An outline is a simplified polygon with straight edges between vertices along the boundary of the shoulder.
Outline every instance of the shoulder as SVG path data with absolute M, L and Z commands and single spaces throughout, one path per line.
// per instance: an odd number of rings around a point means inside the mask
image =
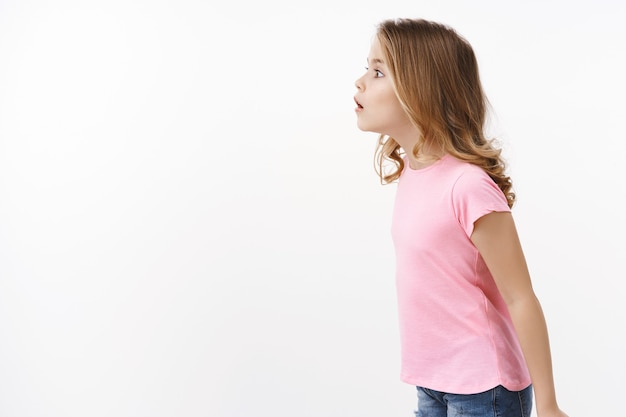
M 489 191 L 504 195 L 503 194 L 493 179 L 480 167 L 471 163 L 458 160 L 455 159 L 454 165 L 456 165 L 455 170 L 455 181 L 453 191 L 456 194 L 471 194 Z
M 472 232 L 474 222 L 481 217 L 491 212 L 506 212 L 510 211 L 505 195 L 495 182 L 482 168 L 472 164 L 459 161 L 459 171 L 452 189 L 451 201 L 453 209 L 460 223 L 469 237 Z

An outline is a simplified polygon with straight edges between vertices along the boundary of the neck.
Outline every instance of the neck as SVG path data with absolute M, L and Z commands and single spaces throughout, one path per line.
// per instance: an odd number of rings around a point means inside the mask
M 408 162 L 410 169 L 417 170 L 428 167 L 443 157 L 445 153 L 438 154 L 434 154 L 422 155 L 421 153 L 417 157 L 411 154 L 407 154 Z
M 430 165 L 445 155 L 445 151 L 438 146 L 431 143 L 430 142 L 422 143 L 418 154 L 414 155 L 413 150 L 419 139 L 418 135 L 411 137 L 401 137 L 399 138 L 393 137 L 396 142 L 400 145 L 407 157 L 409 165 L 412 169 L 420 169 Z

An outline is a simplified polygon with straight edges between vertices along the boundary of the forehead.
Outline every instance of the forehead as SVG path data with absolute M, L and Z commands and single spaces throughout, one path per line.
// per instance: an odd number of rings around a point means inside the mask
M 369 64 L 377 64 L 384 65 L 383 54 L 382 48 L 379 41 L 377 37 L 375 37 L 371 44 L 369 55 L 367 59 Z

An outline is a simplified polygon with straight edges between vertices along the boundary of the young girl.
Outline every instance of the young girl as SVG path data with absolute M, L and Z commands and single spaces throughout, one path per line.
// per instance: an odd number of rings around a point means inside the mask
M 401 341 L 401 379 L 418 387 L 418 417 L 485 416 L 530 417 L 533 388 L 538 417 L 568 417 L 559 408 L 556 401 L 547 328 L 540 304 L 536 298 L 510 209 L 516 199 L 500 151 L 484 134 L 486 100 L 481 86 L 476 58 L 470 45 L 452 29 L 439 23 L 422 20 L 399 19 L 381 22 L 371 46 L 366 73 L 356 81 L 357 124 L 360 130 L 380 133 L 377 155 L 378 173 L 384 183 L 399 181 L 393 215 L 392 235 L 396 253 L 396 275 Z

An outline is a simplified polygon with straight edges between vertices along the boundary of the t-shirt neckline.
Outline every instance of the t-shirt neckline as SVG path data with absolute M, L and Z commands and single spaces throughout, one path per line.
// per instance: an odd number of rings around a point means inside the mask
M 411 172 L 416 173 L 416 174 L 425 172 L 429 170 L 430 170 L 438 165 L 442 162 L 450 157 L 450 155 L 446 153 L 441 157 L 428 166 L 422 168 L 416 169 L 411 168 L 409 163 L 408 158 L 405 157 L 406 169 Z

